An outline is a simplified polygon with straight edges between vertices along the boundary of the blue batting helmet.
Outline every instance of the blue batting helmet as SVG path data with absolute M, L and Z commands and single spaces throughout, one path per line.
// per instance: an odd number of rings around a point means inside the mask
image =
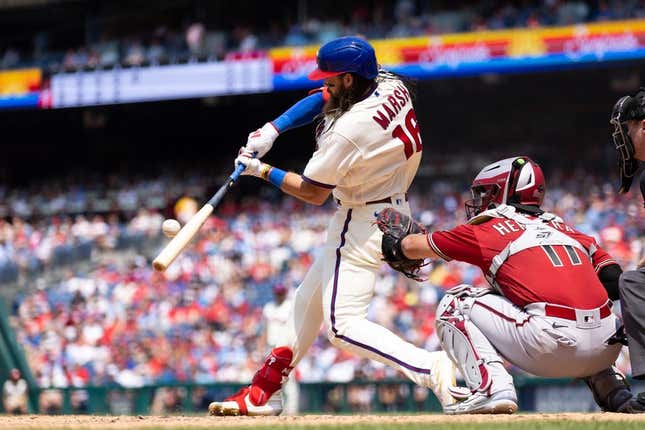
M 335 39 L 327 43 L 320 48 L 317 54 L 317 60 L 318 68 L 308 75 L 309 79 L 314 80 L 319 80 L 345 73 L 354 73 L 366 79 L 374 79 L 378 73 L 378 67 L 374 49 L 366 40 L 356 37 L 347 36 Z

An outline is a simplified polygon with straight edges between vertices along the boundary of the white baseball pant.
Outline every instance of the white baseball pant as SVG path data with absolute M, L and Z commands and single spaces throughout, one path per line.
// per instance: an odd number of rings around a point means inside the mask
M 609 310 L 576 310 L 566 308 L 573 319 L 548 316 L 562 307 L 541 303 L 535 303 L 521 309 L 504 297 L 465 285 L 449 290 L 440 303 L 437 314 L 437 332 L 444 348 L 455 362 L 471 390 L 493 393 L 514 388 L 512 378 L 503 366 L 501 356 L 518 367 L 534 375 L 546 377 L 583 377 L 592 375 L 613 365 L 620 351 L 621 345 L 608 345 L 606 341 L 616 332 L 616 318 Z
M 324 248 L 306 275 L 296 292 L 288 324 L 290 345 L 294 354 L 291 367 L 295 367 L 314 341 L 324 320 L 330 342 L 336 346 L 351 351 L 360 356 L 378 361 L 399 370 L 417 384 L 426 387 L 430 386 L 430 367 L 438 352 L 429 352 L 405 341 L 389 330 L 366 319 L 370 302 L 373 296 L 376 279 L 381 263 L 381 242 L 382 234 L 375 224 L 376 214 L 388 206 L 393 206 L 398 210 L 409 215 L 411 210 L 402 196 L 391 204 L 378 204 L 350 207 L 340 206 L 331 219 Z

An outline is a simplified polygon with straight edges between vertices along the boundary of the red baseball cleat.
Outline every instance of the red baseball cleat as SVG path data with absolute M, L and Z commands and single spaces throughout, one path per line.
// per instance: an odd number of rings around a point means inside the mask
M 254 375 L 251 385 L 242 389 L 237 393 L 221 402 L 212 402 L 209 406 L 209 414 L 217 416 L 236 416 L 240 415 L 257 416 L 278 415 L 283 411 L 281 392 L 282 383 L 286 380 L 291 369 L 290 365 L 294 354 L 289 347 L 279 347 L 273 349 L 260 370 Z
M 274 393 L 265 404 L 257 405 L 252 402 L 250 396 L 250 387 L 245 387 L 232 396 L 221 402 L 212 402 L 209 406 L 209 415 L 216 416 L 238 416 L 242 415 L 251 416 L 276 416 L 280 414 L 283 409 L 281 393 L 280 390 Z

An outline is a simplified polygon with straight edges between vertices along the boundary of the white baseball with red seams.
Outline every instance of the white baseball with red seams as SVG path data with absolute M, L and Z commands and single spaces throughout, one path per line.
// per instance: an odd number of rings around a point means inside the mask
M 162 226 L 162 231 L 166 237 L 172 238 L 172 237 L 176 236 L 179 231 L 180 231 L 181 227 L 180 223 L 177 220 L 173 219 L 167 219 L 163 221 Z

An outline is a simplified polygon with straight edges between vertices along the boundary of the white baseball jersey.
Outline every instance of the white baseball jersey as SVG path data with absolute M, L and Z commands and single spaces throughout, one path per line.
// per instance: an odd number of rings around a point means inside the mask
M 292 304 L 290 298 L 287 298 L 279 305 L 272 301 L 266 304 L 263 309 L 263 316 L 266 322 L 267 332 L 267 344 L 272 347 L 283 345 L 285 341 L 286 325 L 287 324 Z
M 328 189 L 334 188 L 333 196 L 345 204 L 359 204 L 405 193 L 409 187 L 417 171 L 421 158 L 422 144 L 416 117 L 411 101 L 409 92 L 400 80 L 387 79 L 380 82 L 374 90 L 363 100 L 353 105 L 351 109 L 335 121 L 327 115 L 317 142 L 317 149 L 304 170 L 303 180 Z

